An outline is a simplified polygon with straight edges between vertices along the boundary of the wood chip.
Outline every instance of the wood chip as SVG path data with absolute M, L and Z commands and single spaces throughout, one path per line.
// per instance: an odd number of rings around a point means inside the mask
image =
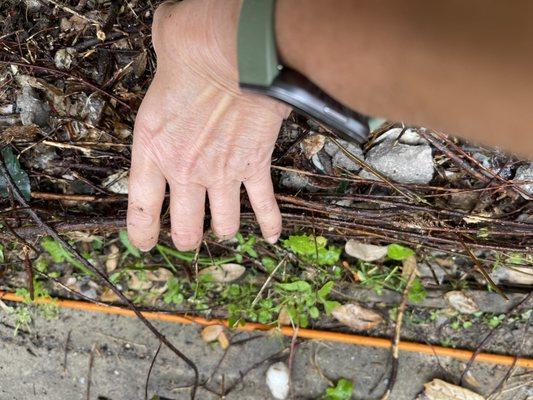
M 207 343 L 209 343 L 218 340 L 219 334 L 223 333 L 224 327 L 221 325 L 209 325 L 204 328 L 201 333 L 202 340 Z
M 218 265 L 211 266 L 203 269 L 198 273 L 201 275 L 210 274 L 215 282 L 221 283 L 225 283 L 232 282 L 240 278 L 245 272 L 246 268 L 241 265 L 237 264 L 233 264 L 228 264 Z
M 454 309 L 459 312 L 463 314 L 471 314 L 475 313 L 479 311 L 478 307 L 474 300 L 461 291 L 449 291 L 444 296 L 449 305 Z
M 354 303 L 348 303 L 335 308 L 332 312 L 332 314 L 338 321 L 351 328 L 357 330 L 368 330 L 378 325 L 383 319 L 381 315 L 371 310 Z
M 387 255 L 387 246 L 378 246 L 364 243 L 353 240 L 349 240 L 345 246 L 345 250 L 347 254 L 358 259 L 369 262 L 379 260 Z
M 424 385 L 425 390 L 422 396 L 419 396 L 419 400 L 485 400 L 484 397 L 469 390 L 446 382 L 439 379 L 435 379 Z

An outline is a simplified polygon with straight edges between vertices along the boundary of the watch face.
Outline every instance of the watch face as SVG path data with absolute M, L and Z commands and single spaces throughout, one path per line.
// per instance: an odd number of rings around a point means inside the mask
M 297 111 L 316 120 L 330 129 L 343 139 L 360 144 L 368 139 L 370 132 L 367 117 L 342 105 L 323 91 L 300 73 L 290 69 L 283 68 L 270 86 L 252 85 L 241 83 L 242 89 L 252 91 L 270 96 L 289 104 Z

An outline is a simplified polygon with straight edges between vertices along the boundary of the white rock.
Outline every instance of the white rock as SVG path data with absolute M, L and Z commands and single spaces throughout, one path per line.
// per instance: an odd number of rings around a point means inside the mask
M 356 330 L 368 330 L 373 328 L 381 323 L 383 319 L 381 315 L 369 309 L 367 309 L 355 303 L 348 303 L 334 308 L 332 312 L 333 317 L 345 325 Z
M 453 291 L 447 292 L 444 296 L 449 305 L 454 309 L 458 311 L 463 314 L 473 314 L 480 310 L 474 300 L 462 292 L 457 290 L 458 291 Z
M 418 132 L 412 129 L 406 129 L 404 133 L 400 137 L 400 135 L 404 128 L 394 128 L 387 131 L 378 137 L 375 142 L 376 144 L 385 141 L 391 141 L 398 140 L 399 143 L 411 145 L 427 144 L 428 142 L 418 134 Z
M 102 186 L 108 190 L 113 193 L 120 194 L 128 194 L 129 171 L 120 171 L 116 173 L 109 176 L 102 181 Z
M 491 278 L 498 284 L 498 283 L 502 282 L 510 284 L 515 284 L 524 285 L 528 286 L 533 285 L 533 271 L 531 268 L 523 266 L 516 266 L 512 265 L 514 266 L 496 268 L 493 272 L 490 273 Z
M 369 262 L 378 260 L 386 256 L 387 252 L 387 246 L 379 246 L 363 243 L 352 239 L 347 242 L 345 246 L 345 250 L 347 254 L 358 259 Z
M 280 175 L 280 185 L 291 189 L 298 190 L 304 189 L 312 191 L 317 190 L 310 183 L 309 178 L 305 175 L 294 172 L 288 171 L 282 171 Z
M 76 53 L 75 49 L 69 47 L 65 48 L 59 49 L 56 53 L 54 57 L 54 61 L 57 68 L 63 70 L 68 70 L 71 68 L 74 57 Z
M 34 89 L 29 86 L 23 86 L 22 91 L 18 93 L 16 103 L 17 101 L 17 107 L 20 111 L 20 117 L 23 125 L 29 125 L 36 124 L 40 126 L 44 126 L 48 124 L 50 110 L 49 106 L 41 101 L 37 95 Z
M 287 399 L 289 394 L 289 370 L 285 363 L 281 362 L 278 362 L 271 365 L 268 369 L 266 375 L 266 383 L 272 395 L 275 399 L 282 400 Z
M 232 282 L 236 280 L 242 276 L 247 269 L 243 266 L 238 264 L 228 263 L 229 264 L 218 265 L 214 265 L 203 269 L 198 273 L 201 275 L 210 274 L 215 282 L 221 283 L 225 283 Z
M 329 140 L 325 144 L 324 148 L 327 154 L 329 154 L 332 158 L 332 165 L 337 168 L 344 169 L 353 172 L 358 172 L 362 167 L 350 157 L 343 152 L 336 144 Z M 341 145 L 350 153 L 355 157 L 361 160 L 364 158 L 363 153 L 360 147 L 352 143 L 342 140 L 338 140 Z
M 424 385 L 424 393 L 417 399 L 424 400 L 484 400 L 483 397 L 469 390 L 446 382 L 439 379 L 435 379 Z
M 518 168 L 515 175 L 514 180 L 519 181 L 532 181 L 531 183 L 525 183 L 518 186 L 528 194 L 530 195 L 529 197 L 521 193 L 522 197 L 527 198 L 525 199 L 529 200 L 533 199 L 533 167 L 533 163 L 528 163 L 530 164 L 523 165 Z
M 396 141 L 386 140 L 376 145 L 368 151 L 365 161 L 379 172 L 388 178 L 400 183 L 425 184 L 429 183 L 433 179 L 434 168 L 431 147 L 425 144 L 415 146 L 394 142 Z M 364 169 L 360 173 L 361 177 L 367 179 L 380 180 L 372 173 Z

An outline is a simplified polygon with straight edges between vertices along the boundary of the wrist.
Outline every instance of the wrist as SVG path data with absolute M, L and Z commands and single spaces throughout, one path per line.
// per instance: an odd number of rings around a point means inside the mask
M 308 4 L 302 4 L 297 0 L 277 0 L 275 12 L 275 33 L 278 55 L 282 64 L 307 76 L 306 55 L 308 51 L 309 34 L 301 18 L 300 11 L 301 7 L 308 7 L 312 5 Z

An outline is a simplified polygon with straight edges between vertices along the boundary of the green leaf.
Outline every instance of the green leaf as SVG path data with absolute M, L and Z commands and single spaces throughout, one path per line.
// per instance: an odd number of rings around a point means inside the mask
M 402 261 L 415 254 L 414 251 L 408 248 L 398 244 L 390 244 L 387 249 L 387 256 L 392 259 L 395 260 Z
M 4 249 L 4 247 L 1 243 L 0 246 L 0 263 L 1 263 L 5 262 Z
M 290 283 L 284 283 L 278 284 L 278 287 L 284 290 L 289 291 L 310 292 L 311 290 L 311 286 L 308 282 L 299 280 L 301 281 L 297 281 Z
M 352 396 L 353 392 L 353 383 L 346 379 L 340 379 L 337 383 L 335 387 L 331 387 L 326 390 L 326 394 L 323 399 L 332 400 L 350 400 Z
M 8 171 L 16 186 L 27 200 L 30 200 L 30 194 L 31 190 L 29 176 L 21 167 L 17 158 L 10 147 L 6 147 L 0 151 L 1 154 Z M 7 182 L 4 176 L 0 174 L 0 197 L 8 197 Z
M 309 309 L 309 315 L 313 318 L 315 319 L 319 317 L 320 313 L 317 307 L 315 306 L 314 306 Z
M 323 302 L 324 308 L 327 315 L 330 315 L 333 310 L 334 309 L 342 304 L 336 301 L 327 300 Z
M 129 240 L 128 236 L 127 231 L 120 231 L 119 236 L 119 238 L 121 242 L 126 248 L 128 252 L 132 255 L 137 258 L 138 258 L 142 257 L 140 252 Z
M 45 251 L 49 253 L 55 263 L 67 262 L 79 269 L 88 275 L 92 276 L 95 274 L 84 265 L 76 259 L 66 250 L 63 247 L 60 243 L 49 237 L 46 237 L 41 240 L 41 245 Z
M 265 257 L 263 258 L 262 258 L 261 262 L 263 266 L 268 273 L 270 273 L 274 270 L 277 265 L 277 261 L 270 257 Z
M 317 295 L 320 300 L 325 300 L 325 299 L 330 292 L 333 287 L 334 283 L 333 281 L 330 281 L 328 282 L 322 286 L 322 288 L 318 290 Z
M 415 278 L 412 283 L 410 289 L 408 293 L 408 300 L 412 302 L 419 302 L 425 299 L 427 295 L 427 293 L 422 283 L 419 278 Z
M 342 250 L 333 246 L 326 248 L 327 240 L 325 237 L 319 236 L 316 237 L 303 234 L 304 235 L 292 235 L 287 239 L 283 241 L 283 246 L 293 252 L 306 262 L 312 263 L 316 263 L 320 265 L 334 265 L 339 259 Z

